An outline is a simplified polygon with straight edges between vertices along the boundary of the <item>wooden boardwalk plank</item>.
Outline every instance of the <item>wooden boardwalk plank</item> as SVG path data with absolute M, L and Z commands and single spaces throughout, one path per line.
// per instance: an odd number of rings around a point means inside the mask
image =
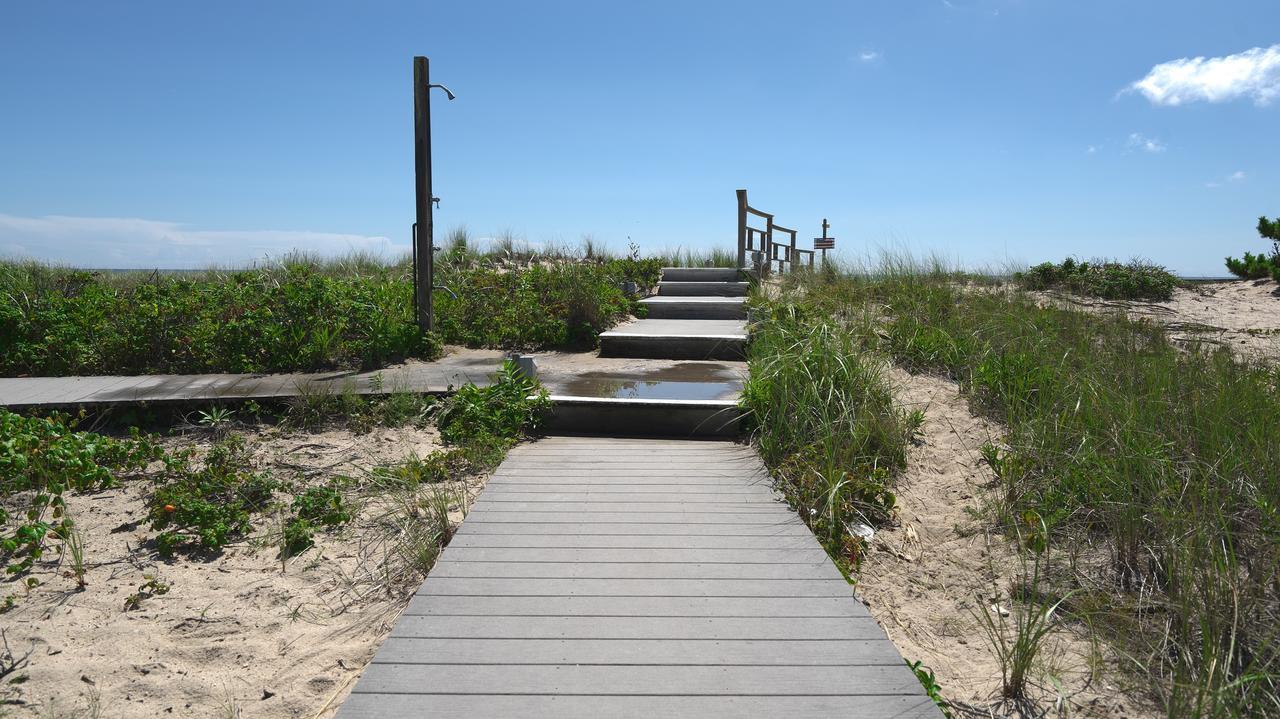
M 663 719 L 687 718 L 710 719 L 756 719 L 766 717 L 786 717 L 790 719 L 828 719 L 832 717 L 892 717 L 896 719 L 935 719 L 941 715 L 928 698 L 920 696 L 725 697 L 667 696 L 616 697 L 612 696 L 478 695 L 392 695 L 359 693 L 351 696 L 343 706 L 341 716 L 356 719 L 384 719 L 388 717 L 430 717 L 442 719 L 472 719 L 502 717 L 520 717 L 526 719 Z
M 578 616 L 687 617 L 845 617 L 868 616 L 866 608 L 850 597 L 767 597 L 567 596 L 441 596 L 415 595 L 404 611 L 408 615 L 431 615 Z
M 370 664 L 353 692 L 407 694 L 489 694 L 499 690 L 511 694 L 570 695 L 803 696 L 839 696 L 851 694 L 906 695 L 920 692 L 920 683 L 906 666 L 750 666 L 730 665 L 708 666 L 619 665 L 451 665 L 383 664 Z
M 618 577 L 602 578 L 567 577 L 508 577 L 486 578 L 462 577 L 433 577 L 422 585 L 417 594 L 426 596 L 531 597 L 787 597 L 797 598 L 853 596 L 852 588 L 843 578 L 825 579 L 714 579 Z
M 432 571 L 432 577 L 521 578 L 569 578 L 574 577 L 599 579 L 616 578 L 660 579 L 774 579 L 787 580 L 810 579 L 843 579 L 829 561 L 803 564 L 762 564 L 752 565 L 730 564 L 648 563 L 578 563 L 462 562 L 442 561 Z
M 493 477 L 340 710 L 339 717 L 749 717 L 939 717 L 915 677 L 806 527 L 773 490 L 771 480 L 751 449 L 732 443 L 573 437 L 547 439 L 515 448 Z
M 450 639 L 394 637 L 385 642 L 374 659 L 374 663 L 433 664 L 540 664 L 665 665 L 724 665 L 725 657 L 730 656 L 741 665 L 760 666 L 782 665 L 801 666 L 852 666 L 873 665 L 898 666 L 903 661 L 893 648 L 878 640 L 726 640 L 710 641 L 691 639 L 652 640 L 638 639 Z
M 390 632 L 392 637 L 457 638 L 599 639 L 692 640 L 811 640 L 815 641 L 864 640 L 886 641 L 883 632 L 871 617 L 716 617 L 570 616 L 510 616 L 494 615 L 466 616 L 404 615 Z

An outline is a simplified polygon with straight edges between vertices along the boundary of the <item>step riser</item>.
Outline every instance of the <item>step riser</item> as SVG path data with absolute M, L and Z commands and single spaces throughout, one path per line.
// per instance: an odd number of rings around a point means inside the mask
M 741 280 L 739 271 L 732 268 L 662 268 L 662 280 L 667 282 L 678 281 L 732 282 L 737 282 Z
M 741 412 L 736 409 L 693 407 L 667 407 L 648 405 L 589 405 L 570 403 L 556 403 L 544 417 L 541 429 L 549 433 L 584 433 L 613 436 L 696 437 L 733 437 L 740 434 Z
M 717 282 L 661 282 L 659 286 L 658 294 L 662 296 L 728 296 L 741 297 L 747 295 L 747 285 L 743 283 Z
M 623 357 L 656 359 L 731 360 L 743 360 L 746 353 L 746 339 L 730 339 L 691 337 L 620 336 L 611 337 L 601 336 L 600 355 L 604 357 Z
M 647 317 L 654 319 L 746 319 L 745 307 L 739 303 L 714 304 L 710 303 L 690 303 L 686 304 L 668 303 L 654 303 L 645 305 L 648 309 Z

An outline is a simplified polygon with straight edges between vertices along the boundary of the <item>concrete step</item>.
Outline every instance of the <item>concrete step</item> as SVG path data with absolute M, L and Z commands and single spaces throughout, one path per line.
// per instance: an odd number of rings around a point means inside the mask
M 742 319 L 746 317 L 745 297 L 705 296 L 653 296 L 640 301 L 648 310 L 648 319 Z
M 748 294 L 749 282 L 692 281 L 664 281 L 659 284 L 658 294 L 662 296 L 730 296 L 743 297 Z
M 661 272 L 662 281 L 667 282 L 675 281 L 680 282 L 692 281 L 701 282 L 736 282 L 741 279 L 740 272 L 735 268 L 707 267 L 664 267 Z
M 744 358 L 748 338 L 745 323 L 739 320 L 677 319 L 644 319 L 631 321 L 600 335 L 600 355 L 606 357 L 665 358 L 670 359 L 712 359 L 735 360 Z
M 708 437 L 730 437 L 740 434 L 741 411 L 735 400 L 700 400 L 626 399 L 551 395 L 552 409 L 545 415 L 542 429 L 550 433 L 584 433 L 620 436 Z

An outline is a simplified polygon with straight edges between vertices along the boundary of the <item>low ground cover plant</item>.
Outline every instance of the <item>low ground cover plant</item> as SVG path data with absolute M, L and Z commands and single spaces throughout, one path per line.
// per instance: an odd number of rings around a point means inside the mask
M 1058 264 L 1046 262 L 1014 275 L 1015 283 L 1025 289 L 1032 290 L 1057 289 L 1081 295 L 1113 300 L 1147 300 L 1162 301 L 1170 299 L 1178 282 L 1177 278 L 1163 267 L 1138 260 L 1122 263 L 1110 261 L 1079 262 L 1071 257 Z
M 1012 531 L 1028 513 L 1044 522 L 1045 541 L 1072 550 L 1053 567 L 1041 569 L 1041 605 L 1082 616 L 1115 647 L 1170 716 L 1264 716 L 1280 709 L 1280 503 L 1280 369 L 1241 360 L 1226 350 L 1184 350 L 1171 343 L 1163 328 L 1150 322 L 1040 306 L 1031 297 L 964 290 L 950 275 L 902 267 L 863 277 L 816 275 L 795 290 L 814 312 L 839 319 L 861 333 L 867 347 L 885 351 L 911 370 L 942 372 L 958 381 L 977 411 L 1001 420 L 1009 430 L 1002 443 L 983 450 L 1000 483 L 986 511 Z M 869 325 L 863 315 L 870 310 L 879 320 Z M 810 412 L 808 399 L 792 411 Z
M 25 417 L 0 408 L 0 528 L 0 562 L 9 574 L 23 574 L 43 557 L 47 542 L 51 540 L 67 540 L 73 536 L 73 522 L 65 510 L 67 493 L 88 492 L 111 486 L 122 479 L 142 475 L 151 463 L 165 457 L 164 451 L 151 439 L 135 433 L 131 438 L 117 439 L 90 432 L 77 431 L 75 419 L 58 413 L 49 417 Z
M 313 545 L 315 531 L 347 524 L 355 513 L 345 490 L 350 481 L 339 478 L 320 486 L 299 487 L 254 466 L 246 438 L 229 430 L 213 433 L 221 438 L 201 457 L 190 451 L 165 452 L 155 437 L 133 430 L 126 438 L 76 430 L 76 421 L 68 416 L 28 417 L 0 409 L 0 562 L 10 575 L 24 575 L 43 558 L 50 543 L 75 555 L 84 550 L 66 508 L 66 494 L 99 491 L 124 481 L 145 480 L 155 483 L 147 497 L 145 522 L 154 535 L 154 548 L 163 558 L 179 554 L 213 556 L 228 544 L 248 537 L 255 530 L 257 517 L 274 512 L 281 516 L 281 554 L 294 555 Z M 489 387 L 464 386 L 452 397 L 439 401 L 445 409 L 436 416 L 447 448 L 394 467 L 375 470 L 380 479 L 402 487 L 436 484 L 492 469 L 501 461 L 509 447 L 536 427 L 548 405 L 545 391 L 507 362 Z M 83 557 L 73 557 L 73 564 L 83 564 Z

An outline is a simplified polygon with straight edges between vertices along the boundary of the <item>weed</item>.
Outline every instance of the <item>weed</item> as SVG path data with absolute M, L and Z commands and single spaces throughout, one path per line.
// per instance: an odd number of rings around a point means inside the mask
M 135 432 L 127 439 L 115 439 L 92 433 L 74 431 L 75 421 L 65 415 L 54 414 L 46 418 L 26 417 L 0 409 L 0 498 L 13 499 L 26 505 L 13 517 L 0 505 L 0 526 L 5 527 L 0 539 L 0 559 L 9 574 L 20 574 L 29 570 L 43 555 L 45 543 L 49 537 L 64 539 L 71 533 L 71 521 L 66 515 L 64 494 L 69 491 L 88 492 L 113 485 L 119 476 L 142 475 L 150 463 L 163 457 L 164 453 L 154 441 Z
M 448 443 L 467 445 L 491 439 L 509 443 L 540 424 L 541 413 L 549 406 L 547 393 L 539 388 L 536 382 L 525 377 L 512 361 L 505 361 L 497 374 L 493 383 L 485 387 L 468 384 L 461 387 L 449 401 L 439 419 L 441 437 Z
M 78 588 L 83 589 L 87 586 L 86 575 L 85 545 L 82 533 L 73 526 L 66 531 L 63 541 L 66 553 L 70 557 L 71 566 L 70 575 L 76 579 Z
M 199 411 L 198 425 L 211 431 L 216 437 L 223 437 L 229 432 L 234 420 L 235 411 L 224 407 L 213 406 L 207 410 Z
M 178 548 L 217 550 L 233 539 L 250 531 L 250 514 L 265 509 L 278 485 L 268 473 L 251 472 L 248 449 L 242 437 L 234 435 L 214 446 L 209 452 L 201 469 L 194 471 L 188 467 L 185 459 L 177 462 L 170 478 L 155 490 L 150 501 L 148 515 L 153 529 L 160 531 L 155 538 L 157 549 L 162 556 L 171 556 Z
M 946 719 L 953 719 L 950 704 L 942 697 L 942 687 L 938 682 L 933 671 L 924 666 L 921 660 L 913 662 L 903 660 L 914 673 L 929 697 L 939 709 Z
M 144 601 L 153 597 L 166 594 L 170 591 L 171 587 L 151 574 L 143 574 L 146 581 L 139 585 L 136 591 L 124 600 L 124 611 L 132 611 L 140 608 Z

